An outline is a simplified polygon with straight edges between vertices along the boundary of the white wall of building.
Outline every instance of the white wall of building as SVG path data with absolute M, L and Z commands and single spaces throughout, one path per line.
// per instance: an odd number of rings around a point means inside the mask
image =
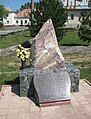
M 28 25 L 29 23 L 29 18 L 15 18 L 15 25 Z
M 70 8 L 70 5 L 73 9 L 76 4 L 76 9 L 79 8 L 80 9 L 84 8 L 88 8 L 88 1 L 90 0 L 75 0 L 77 1 L 73 0 L 60 0 L 63 2 L 64 6 L 68 6 L 66 7 Z
M 3 20 L 4 26 L 8 26 L 19 25 L 28 25 L 30 23 L 29 18 L 15 18 L 15 15 L 17 14 L 13 13 L 9 13 L 7 18 L 5 19 L 4 17 Z
M 5 18 L 7 19 L 3 18 L 3 22 L 5 26 L 11 25 L 9 26 L 14 25 L 15 25 L 15 18 L 14 20 L 15 13 L 11 12 L 12 13 L 9 13 L 7 18 Z

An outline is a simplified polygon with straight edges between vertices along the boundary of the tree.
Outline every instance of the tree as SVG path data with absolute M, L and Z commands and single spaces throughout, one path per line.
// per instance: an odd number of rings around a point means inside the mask
M 21 5 L 20 10 L 21 11 L 25 9 L 30 8 L 32 3 L 31 4 L 32 0 L 29 4 L 29 2 L 24 4 L 25 5 Z M 35 9 L 37 7 L 39 3 L 37 2 L 34 3 Z
M 78 33 L 79 37 L 85 40 L 91 41 L 91 11 L 89 11 L 83 10 L 81 13 L 80 23 L 81 23 L 80 27 L 78 31 Z
M 30 20 L 31 24 L 30 28 L 30 32 L 33 37 L 36 35 L 44 23 L 45 22 L 49 19 L 52 19 L 54 26 L 58 39 L 63 37 L 64 33 L 64 29 L 63 29 L 65 21 L 66 23 L 67 15 L 65 7 L 64 9 L 63 6 L 62 2 L 58 1 L 60 0 L 42 0 L 42 1 L 40 0 L 40 1 L 37 6 L 36 8 L 36 12 L 35 10 L 34 12 L 30 14 Z M 33 18 L 35 19 L 32 19 Z
M 8 13 L 7 12 L 5 9 L 5 8 L 1 3 L 0 5 L 0 19 L 6 18 Z
M 31 3 L 27 2 L 29 3 L 25 3 L 24 5 L 21 5 L 20 10 L 22 11 L 24 9 L 30 8 Z

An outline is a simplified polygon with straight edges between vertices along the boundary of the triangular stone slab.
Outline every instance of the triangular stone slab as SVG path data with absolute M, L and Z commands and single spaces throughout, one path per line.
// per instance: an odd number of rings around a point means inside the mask
M 36 36 L 33 41 L 32 50 L 32 56 L 34 68 L 34 84 L 39 97 L 39 102 L 42 103 L 58 101 L 69 100 L 71 99 L 70 92 L 70 78 L 68 74 L 64 65 L 64 58 L 58 46 L 57 39 L 53 25 L 51 19 L 50 19 L 45 23 L 44 24 L 39 32 Z

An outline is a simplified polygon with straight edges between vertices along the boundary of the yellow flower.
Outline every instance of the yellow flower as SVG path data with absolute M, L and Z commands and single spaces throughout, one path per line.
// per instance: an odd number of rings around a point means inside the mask
M 26 59 L 30 58 L 29 57 L 29 55 L 26 55 Z
M 19 53 L 17 53 L 17 57 L 19 57 Z
M 21 46 L 21 50 L 25 50 L 25 48 Z
M 27 60 L 28 59 L 30 55 L 30 52 L 27 52 L 26 55 Z
M 18 53 L 21 55 L 22 55 L 22 52 Z
M 27 54 L 27 51 L 24 51 L 24 54 Z
M 21 55 L 20 58 L 24 61 L 25 60 L 24 55 Z
M 16 52 L 19 53 L 20 51 L 20 49 L 17 49 Z
M 28 49 L 25 48 L 20 45 L 18 45 L 18 49 L 16 50 L 17 54 L 17 58 L 18 57 L 23 61 L 24 61 L 29 58 L 30 54 L 30 51 L 29 53 Z

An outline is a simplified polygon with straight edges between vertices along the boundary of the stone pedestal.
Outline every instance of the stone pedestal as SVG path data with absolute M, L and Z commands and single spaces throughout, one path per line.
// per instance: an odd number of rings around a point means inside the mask
M 33 67 L 29 67 L 31 68 L 26 68 L 19 71 L 20 83 L 20 96 L 23 97 L 27 97 L 28 95 L 28 93 L 30 86 L 31 83 L 33 78 Z
M 71 82 L 71 92 L 79 92 L 79 85 L 80 75 L 80 71 L 77 67 L 70 63 L 66 63 L 65 66 L 67 70 L 67 71 L 69 74 Z

